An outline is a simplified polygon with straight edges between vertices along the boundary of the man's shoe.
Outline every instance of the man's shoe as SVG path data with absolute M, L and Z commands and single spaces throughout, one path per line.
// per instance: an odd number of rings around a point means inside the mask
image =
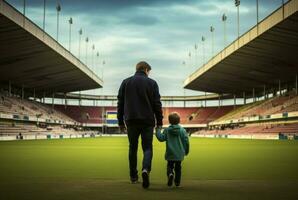
M 175 182 L 175 186 L 178 187 L 180 186 L 180 182 Z
M 138 176 L 134 177 L 131 177 L 130 179 L 132 184 L 134 184 L 138 183 Z
M 149 179 L 149 174 L 147 170 L 145 168 L 142 172 L 142 177 L 143 181 L 142 185 L 144 189 L 147 189 L 148 188 L 150 184 Z
M 174 175 L 173 173 L 170 173 L 168 177 L 168 181 L 167 185 L 170 187 L 173 185 L 173 181 Z

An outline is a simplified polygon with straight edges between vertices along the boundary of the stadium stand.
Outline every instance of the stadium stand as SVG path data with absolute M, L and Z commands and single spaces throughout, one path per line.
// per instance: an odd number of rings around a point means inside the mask
M 297 134 L 298 127 L 298 123 L 286 123 L 282 120 L 267 121 L 266 124 L 262 123 L 246 123 L 240 120 L 246 117 L 267 116 L 298 111 L 298 96 L 292 91 L 281 96 L 277 96 L 241 106 L 224 106 L 202 107 L 163 107 L 165 127 L 168 125 L 168 115 L 172 112 L 178 112 L 181 117 L 181 124 L 190 126 L 201 125 L 210 125 L 206 128 L 200 128 L 197 134 L 215 134 L 219 135 L 232 134 L 288 134 Z M 107 112 L 116 112 L 117 108 L 114 106 L 107 106 L 103 107 L 91 106 L 55 105 L 43 104 L 34 100 L 22 99 L 16 96 L 11 96 L 1 93 L 0 106 L 0 114 L 5 114 L 12 115 L 12 120 L 2 120 L 0 124 L 0 135 L 16 135 L 20 134 L 25 135 L 52 134 L 56 135 L 63 134 L 81 133 L 75 125 L 88 125 L 92 124 L 99 128 L 101 126 L 110 126 L 107 122 Z M 238 122 L 229 124 L 225 123 L 217 125 L 213 125 L 214 122 L 220 122 L 238 119 Z M 30 121 L 31 117 L 37 119 L 44 119 L 40 122 L 34 121 Z M 73 126 L 67 126 L 67 122 L 73 122 Z
M 67 128 L 62 126 L 54 126 L 44 125 L 46 124 L 41 125 L 37 123 L 22 122 L 10 121 L 0 121 L 0 134 L 1 136 L 22 135 L 22 136 L 29 135 L 39 135 L 56 134 L 60 135 L 61 134 L 71 134 L 75 132 L 75 130 L 71 128 Z
M 44 130 L 41 129 L 36 126 L 32 125 L 20 125 L 15 123 L 9 122 L 0 122 L 0 135 L 17 135 L 21 133 L 23 135 L 35 133 L 42 133 Z
M 256 102 L 241 106 L 214 121 L 215 122 L 210 123 L 208 128 L 204 130 L 200 130 L 194 134 L 229 135 L 243 135 L 256 134 L 289 135 L 294 135 L 296 138 L 298 135 L 298 124 L 297 120 L 298 108 L 298 97 L 294 91 L 283 94 L 282 96 L 277 96 L 269 98 L 269 99 Z M 257 117 L 257 121 L 253 122 L 253 123 L 243 120 L 245 118 L 249 118 L 251 117 Z M 292 114 L 292 118 L 288 118 L 288 114 Z
M 206 124 L 217 119 L 227 113 L 233 109 L 233 106 L 226 106 L 224 107 L 200 107 L 202 108 L 193 107 L 187 108 L 189 107 L 183 108 L 185 107 L 171 107 L 163 108 L 164 118 L 164 124 L 168 124 L 167 120 L 168 116 L 171 112 L 178 112 L 180 115 L 181 120 L 180 124 Z
M 79 123 L 58 110 L 54 109 L 50 106 L 38 102 L 33 100 L 23 99 L 16 96 L 9 96 L 4 93 L 1 93 L 0 98 L 0 136 L 13 136 L 40 135 L 46 135 L 50 134 L 57 135 L 74 134 L 72 133 L 80 134 L 83 132 L 77 128 Z M 82 133 L 87 133 L 85 131 Z
M 260 116 L 273 115 L 271 114 L 282 113 L 287 112 L 298 111 L 298 96 L 292 93 L 290 93 L 283 96 L 279 96 L 273 97 L 267 100 L 258 101 L 254 103 L 249 104 L 242 106 L 227 114 L 221 117 L 214 121 L 220 121 L 233 119 L 237 119 L 245 117 Z
M 58 122 L 62 124 L 68 122 L 76 123 L 74 122 L 76 121 L 61 112 L 54 109 L 49 106 L 46 105 L 33 100 L 21 99 L 19 97 L 11 96 L 6 96 L 3 94 L 1 94 L 0 109 L 0 113 L 11 114 L 14 118 L 27 117 L 33 117 L 43 119 L 47 121 L 53 121 Z
M 222 116 L 232 110 L 234 106 L 227 106 L 223 107 L 205 107 L 200 108 L 194 107 L 167 107 L 163 108 L 164 120 L 164 124 L 168 124 L 167 120 L 168 116 L 171 112 L 179 112 L 181 119 L 181 124 L 205 124 L 218 118 Z M 115 111 L 118 109 L 115 107 L 105 107 L 83 106 L 68 106 L 66 107 L 62 105 L 55 105 L 55 109 L 57 109 L 72 118 L 79 122 L 84 123 L 103 123 L 102 117 L 106 114 L 107 111 Z
M 232 134 L 286 134 L 284 135 L 291 134 L 297 134 L 298 136 L 298 124 L 297 122 L 295 123 L 288 123 L 268 124 L 247 124 L 245 125 L 228 127 L 220 129 L 206 130 L 202 130 L 197 132 L 197 134 L 217 134 L 221 135 Z

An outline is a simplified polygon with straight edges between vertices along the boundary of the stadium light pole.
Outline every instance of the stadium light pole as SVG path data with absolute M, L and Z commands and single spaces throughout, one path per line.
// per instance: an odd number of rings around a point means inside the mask
M 94 63 L 94 56 L 95 50 L 95 46 L 93 43 L 92 48 L 92 68 L 94 68 L 95 70 Z
M 26 0 L 23 0 L 23 15 L 26 16 Z
M 188 54 L 189 58 L 189 62 L 190 64 L 189 63 L 190 67 L 192 66 L 191 59 L 191 52 L 190 50 Z
M 205 47 L 204 46 L 205 38 L 203 35 L 201 39 L 202 43 L 202 50 L 203 60 L 203 64 L 205 64 Z
M 43 9 L 44 7 L 43 14 L 43 31 L 45 31 L 45 27 L 46 13 L 46 0 L 44 0 L 44 5 Z
M 102 65 L 102 81 L 104 78 L 104 65 L 106 64 L 105 60 L 103 60 Z
M 237 30 L 238 34 L 237 32 L 238 36 L 238 40 L 240 36 L 240 18 L 239 14 L 240 0 L 235 0 L 235 5 L 237 8 Z
M 183 92 L 184 98 L 186 95 L 186 90 L 187 89 L 183 88 Z M 186 63 L 187 62 L 183 61 L 182 62 L 183 67 L 185 67 Z M 183 104 L 183 106 L 186 107 L 186 102 L 184 99 Z
M 57 15 L 57 33 L 56 40 L 58 43 L 59 39 L 59 15 L 61 10 L 61 6 L 59 2 L 57 0 L 57 7 L 56 5 Z
M 69 52 L 71 52 L 71 27 L 73 23 L 73 20 L 71 16 L 69 20 L 68 19 L 69 25 Z
M 285 4 L 284 0 L 282 0 L 282 10 L 283 20 L 284 18 L 284 2 Z
M 259 25 L 258 27 L 259 23 L 259 0 L 256 0 L 256 15 L 257 29 L 257 36 L 259 33 Z
M 87 63 L 87 59 L 88 49 L 88 45 L 89 39 L 87 36 L 85 40 L 86 44 L 86 48 L 85 61 L 86 66 L 88 66 Z
M 100 60 L 100 55 L 99 51 L 97 51 L 96 55 L 97 61 L 96 59 L 96 64 L 94 65 L 96 65 L 95 69 L 97 69 L 98 75 L 98 77 L 101 77 L 100 71 L 100 69 L 101 71 L 100 66 L 101 68 L 100 63 L 101 65 Z M 99 88 L 99 96 L 101 94 L 101 90 Z
M 223 34 L 224 38 L 223 36 L 224 42 L 224 47 L 225 47 L 227 43 L 226 32 L 226 23 L 227 17 L 224 13 L 222 16 L 223 26 L 224 36 Z
M 81 40 L 82 32 L 83 34 L 82 27 L 79 31 L 79 44 L 78 57 L 80 61 L 81 51 Z
M 101 72 L 102 74 L 102 80 L 104 83 L 104 66 L 106 63 L 105 59 L 104 61 L 103 59 Z M 104 87 L 102 87 L 102 94 L 104 94 Z
M 97 65 L 98 66 L 99 65 L 100 57 L 99 58 L 100 55 L 98 50 L 96 54 L 96 59 L 95 68 L 95 70 Z M 96 72 L 96 70 L 94 71 Z
M 194 45 L 195 53 L 195 65 L 197 65 L 198 57 L 197 59 L 198 55 L 198 45 L 196 44 Z
M 211 38 L 211 44 L 212 56 L 210 57 L 213 57 L 214 53 L 214 34 L 215 28 L 212 26 L 210 26 Z

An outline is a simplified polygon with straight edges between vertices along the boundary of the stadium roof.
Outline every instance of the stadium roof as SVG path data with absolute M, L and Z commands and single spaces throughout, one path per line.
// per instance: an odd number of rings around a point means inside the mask
M 103 81 L 85 65 L 55 40 L 27 18 L 3 0 L 0 0 L 0 82 L 6 82 L 10 81 L 12 85 L 29 89 L 35 89 L 37 93 L 43 91 L 52 92 L 68 92 L 98 88 L 102 87 Z
M 189 89 L 223 94 L 225 93 L 242 95 L 245 91 L 247 96 L 251 95 L 253 88 L 260 93 L 266 88 L 279 88 L 279 79 L 283 87 L 288 83 L 295 83 L 296 77 L 298 73 L 298 61 L 297 57 L 298 47 L 298 0 L 292 0 L 287 3 L 275 11 L 256 26 L 251 29 L 236 40 L 215 56 L 204 65 L 188 77 L 184 83 L 184 87 Z

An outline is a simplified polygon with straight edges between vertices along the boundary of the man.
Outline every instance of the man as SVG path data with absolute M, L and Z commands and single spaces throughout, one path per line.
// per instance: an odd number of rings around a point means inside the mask
M 125 124 L 126 124 L 129 142 L 129 157 L 130 179 L 132 183 L 137 183 L 138 179 L 137 162 L 138 139 L 141 134 L 142 141 L 143 157 L 142 170 L 143 188 L 148 188 L 150 184 L 149 179 L 149 174 L 151 170 L 151 165 L 153 153 L 152 151 L 153 131 L 156 124 L 159 129 L 162 125 L 162 120 L 163 118 L 159 90 L 157 83 L 148 77 L 148 76 L 152 67 L 147 63 L 143 61 L 136 64 L 136 73 L 123 81 L 119 89 L 118 96 L 118 111 L 117 116 L 119 125 L 121 132 L 125 131 Z

